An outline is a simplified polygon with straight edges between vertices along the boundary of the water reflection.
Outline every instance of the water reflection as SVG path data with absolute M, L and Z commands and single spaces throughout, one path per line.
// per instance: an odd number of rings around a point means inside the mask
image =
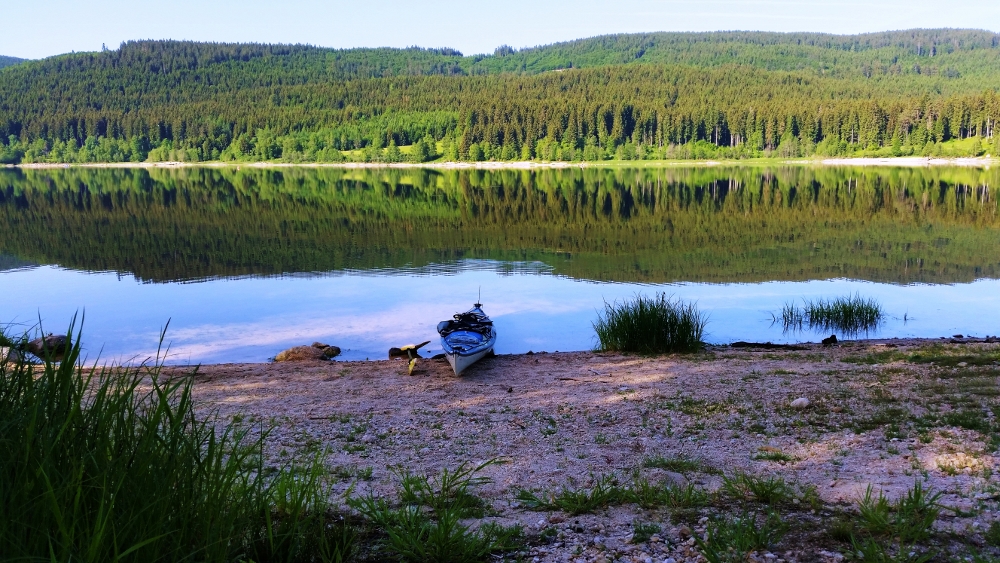
M 1000 276 L 1000 222 L 995 191 L 1000 179 L 997 171 L 958 168 L 896 169 L 811 168 L 596 169 L 475 171 L 295 169 L 241 169 L 134 170 L 130 169 L 0 170 L 0 252 L 23 261 L 91 271 L 114 271 L 155 282 L 190 281 L 227 277 L 360 271 L 453 273 L 482 259 L 504 264 L 544 264 L 554 273 L 581 279 L 628 282 L 805 280 L 844 277 L 876 281 L 953 283 Z
M 588 349 L 595 344 L 591 324 L 603 302 L 662 291 L 697 303 L 709 316 L 709 342 L 817 340 L 830 332 L 783 332 L 771 316 L 788 302 L 857 294 L 881 301 L 888 316 L 871 336 L 940 336 L 957 332 L 983 335 L 992 330 L 981 311 L 996 310 L 1000 272 L 1000 219 L 997 212 L 998 171 L 960 168 L 898 169 L 808 168 L 595 169 L 475 171 L 295 169 L 243 169 L 132 170 L 128 169 L 0 170 L 0 321 L 33 326 L 41 316 L 48 330 L 58 331 L 76 311 L 86 309 L 86 333 L 91 357 L 140 360 L 155 352 L 159 331 L 170 318 L 171 362 L 263 361 L 285 347 L 321 340 L 345 348 L 344 359 L 382 358 L 390 346 L 432 340 L 436 323 L 469 306 L 482 286 L 484 302 L 499 331 L 498 352 Z

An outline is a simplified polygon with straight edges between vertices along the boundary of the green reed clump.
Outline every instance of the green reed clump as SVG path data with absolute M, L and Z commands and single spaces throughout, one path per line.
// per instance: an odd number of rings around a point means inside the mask
M 801 328 L 806 325 L 811 329 L 836 330 L 849 334 L 853 334 L 874 329 L 883 321 L 885 314 L 880 304 L 874 298 L 862 298 L 859 294 L 852 296 L 829 299 L 805 300 L 801 307 L 793 303 L 786 303 L 783 307 L 780 318 L 785 330 Z
M 610 303 L 605 302 L 605 311 L 593 325 L 599 341 L 599 349 L 603 351 L 633 352 L 647 354 L 699 351 L 704 345 L 702 338 L 707 319 L 693 304 L 660 293 L 653 297 L 638 295 L 630 301 Z
M 134 367 L 122 366 L 85 368 L 80 361 L 80 335 L 78 331 L 63 362 L 34 365 L 20 361 L 0 363 L 0 552 L 5 559 L 26 561 L 137 562 L 219 561 L 252 560 L 259 562 L 341 561 L 352 556 L 356 543 L 352 529 L 328 509 L 324 470 L 317 459 L 306 467 L 265 468 L 261 454 L 266 433 L 230 425 L 219 427 L 194 416 L 191 378 L 161 379 L 159 365 Z

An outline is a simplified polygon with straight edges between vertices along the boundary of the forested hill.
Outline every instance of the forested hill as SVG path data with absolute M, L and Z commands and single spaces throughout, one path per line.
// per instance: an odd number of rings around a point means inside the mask
M 973 30 L 912 30 L 850 36 L 740 32 L 611 35 L 520 50 L 501 45 L 493 54 L 466 56 L 452 49 L 330 49 L 299 45 L 220 44 L 167 41 L 134 41 L 110 51 L 68 54 L 0 69 L 0 162 L 174 159 L 187 160 L 377 160 L 484 159 L 733 158 L 827 154 L 978 154 L 992 149 L 1000 83 L 1000 34 Z
M 17 64 L 25 61 L 25 59 L 18 58 L 6 56 L 0 56 L 0 68 L 1 68 Z

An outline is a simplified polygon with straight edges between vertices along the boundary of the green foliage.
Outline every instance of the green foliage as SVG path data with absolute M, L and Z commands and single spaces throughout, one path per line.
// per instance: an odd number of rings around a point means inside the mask
M 616 478 L 612 475 L 594 477 L 594 484 L 591 488 L 571 489 L 565 486 L 556 494 L 538 493 L 522 488 L 517 494 L 517 500 L 526 508 L 533 510 L 557 510 L 576 515 L 594 512 L 598 509 L 629 502 L 628 490 L 620 486 Z
M 941 508 L 938 502 L 942 493 L 929 493 L 918 480 L 905 496 L 892 503 L 880 493 L 874 497 L 872 486 L 868 487 L 858 506 L 857 535 L 852 531 L 850 541 L 855 551 L 861 555 L 862 561 L 878 563 L 896 561 L 916 563 L 933 559 L 933 554 L 914 551 L 915 543 L 930 538 L 932 525 L 939 516 Z M 888 555 L 893 548 L 897 553 L 896 558 Z
M 379 542 L 379 549 L 399 560 L 417 563 L 470 563 L 490 560 L 494 554 L 519 549 L 523 543 L 523 531 L 519 526 L 505 527 L 492 523 L 484 523 L 474 530 L 460 521 L 465 519 L 482 517 L 485 503 L 471 492 L 471 488 L 489 481 L 485 478 L 477 476 L 478 472 L 498 461 L 492 460 L 476 466 L 464 463 L 453 470 L 444 469 L 437 477 L 416 476 L 404 471 L 399 471 L 398 504 L 372 495 L 349 498 L 347 502 L 384 536 Z
M 795 493 L 794 488 L 781 477 L 777 476 L 756 476 L 745 473 L 741 473 L 731 476 L 726 476 L 723 481 L 722 490 L 729 497 L 743 501 L 753 501 L 772 506 L 777 506 L 791 502 Z
M 834 330 L 851 335 L 866 331 L 874 330 L 883 320 L 885 315 L 880 304 L 873 298 L 864 299 L 859 295 L 829 299 L 805 300 L 801 308 L 793 303 L 786 303 L 780 316 L 785 329 L 800 329 L 805 325 L 812 329 Z
M 35 365 L 7 362 L 0 366 L 0 491 L 5 513 L 0 520 L 0 547 L 5 559 L 76 561 L 347 561 L 358 545 L 352 528 L 331 513 L 322 465 L 318 458 L 306 466 L 269 467 L 260 459 L 266 432 L 253 439 L 248 429 L 232 425 L 217 427 L 194 418 L 191 378 L 160 379 L 158 366 L 85 368 L 80 362 L 80 338 L 69 330 L 71 349 L 60 364 Z
M 638 520 L 633 522 L 633 533 L 631 543 L 636 544 L 640 544 L 649 541 L 652 536 L 661 532 L 662 530 L 661 526 L 655 523 L 645 523 Z
M 695 304 L 683 302 L 661 293 L 652 298 L 639 294 L 633 300 L 620 303 L 605 303 L 605 312 L 593 325 L 599 341 L 599 349 L 603 351 L 636 352 L 648 354 L 686 352 L 693 352 L 703 348 L 702 335 L 708 318 L 698 311 Z
M 768 548 L 780 541 L 787 531 L 788 527 L 776 512 L 771 512 L 761 523 L 753 513 L 744 513 L 737 516 L 717 518 L 708 522 L 705 540 L 696 536 L 696 544 L 709 563 L 740 563 L 746 561 L 749 554 L 754 551 Z
M 1000 546 L 1000 521 L 993 521 L 987 530 L 984 534 L 984 538 L 989 546 Z
M 993 124 L 1000 115 L 997 93 L 983 86 L 1000 80 L 995 61 L 1000 44 L 995 33 L 971 30 L 913 30 L 849 36 L 747 32 L 611 35 L 521 50 L 503 49 L 491 55 L 463 56 L 452 49 L 325 49 L 307 46 L 134 41 L 101 53 L 76 53 L 13 65 L 0 70 L 0 146 L 0 160 L 36 162 L 187 160 L 339 161 L 347 150 L 351 159 L 366 160 L 394 141 L 397 147 L 412 146 L 428 135 L 436 142 L 451 138 L 452 156 L 468 160 L 628 160 L 830 156 L 977 155 L 996 150 Z

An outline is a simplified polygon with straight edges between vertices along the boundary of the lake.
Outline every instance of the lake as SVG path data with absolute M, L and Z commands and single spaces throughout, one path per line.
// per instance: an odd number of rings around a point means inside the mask
M 343 347 L 342 359 L 384 358 L 389 346 L 436 339 L 436 323 L 470 306 L 479 296 L 499 329 L 498 353 L 592 349 L 596 342 L 591 324 L 605 303 L 659 291 L 694 302 L 708 315 L 707 341 L 817 341 L 829 332 L 786 331 L 772 320 L 785 303 L 858 294 L 880 300 L 889 317 L 870 337 L 928 337 L 1000 334 L 1000 220 L 997 201 L 998 171 L 973 168 L 875 168 L 786 166 L 782 167 L 610 168 L 483 170 L 285 168 L 75 169 L 0 169 L 0 322 L 10 334 L 36 329 L 40 319 L 45 332 L 64 332 L 75 312 L 84 316 L 84 344 L 90 360 L 139 361 L 155 355 L 160 333 L 167 322 L 168 363 L 264 361 L 286 347 L 320 341 Z

